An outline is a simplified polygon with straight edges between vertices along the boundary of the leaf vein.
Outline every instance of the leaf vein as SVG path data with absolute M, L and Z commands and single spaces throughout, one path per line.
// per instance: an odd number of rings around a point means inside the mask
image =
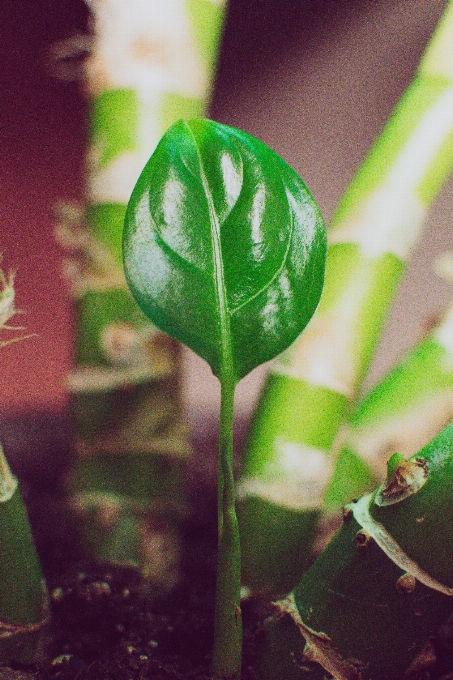
M 212 194 L 203 164 L 203 160 L 194 134 L 189 125 L 186 123 L 188 129 L 193 139 L 194 145 L 199 163 L 201 180 L 208 207 L 213 254 L 213 281 L 215 296 L 218 303 L 218 314 L 220 329 L 221 361 L 220 371 L 222 376 L 218 376 L 222 382 L 222 377 L 232 377 L 234 372 L 234 368 L 230 322 L 223 264 L 219 221 L 216 213 Z
M 171 258 L 183 264 L 184 267 L 190 269 L 198 274 L 200 277 L 207 278 L 206 273 L 189 260 L 179 253 L 171 246 L 168 243 L 163 237 L 160 231 L 156 228 L 154 231 L 157 243 L 163 252 Z
M 287 247 L 282 259 L 282 261 L 275 273 L 267 283 L 263 285 L 261 289 L 257 291 L 246 300 L 240 304 L 233 308 L 231 308 L 231 316 L 260 296 L 263 292 L 267 290 L 280 275 L 287 262 L 293 239 L 294 231 L 294 217 L 293 212 L 290 208 L 290 232 Z

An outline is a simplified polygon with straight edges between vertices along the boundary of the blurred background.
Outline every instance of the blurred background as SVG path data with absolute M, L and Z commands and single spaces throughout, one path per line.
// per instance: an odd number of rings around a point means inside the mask
M 300 173 L 317 200 L 328 222 L 336 203 L 411 78 L 421 54 L 446 4 L 444 0 L 353 0 L 230 0 L 209 117 L 243 129 L 263 140 Z M 59 201 L 83 200 L 83 178 L 88 108 L 79 83 L 55 79 L 49 53 L 54 42 L 86 31 L 88 12 L 83 0 L 15 0 L 0 0 L 0 249 L 3 269 L 16 271 L 17 307 L 27 312 L 19 319 L 35 337 L 2 349 L 0 365 L 0 418 L 24 413 L 63 412 L 67 404 L 66 377 L 72 362 L 72 317 L 71 302 L 62 273 L 63 253 L 54 240 L 53 206 Z M 409 271 L 396 300 L 366 386 L 370 386 L 419 337 L 435 315 L 442 311 L 453 294 L 453 284 L 436 277 L 431 266 L 438 254 L 453 247 L 453 184 L 451 180 L 431 211 L 420 245 L 413 251 Z M 191 421 L 203 429 L 217 411 L 217 385 L 207 366 L 187 352 L 185 359 L 185 397 Z M 237 392 L 241 416 L 247 419 L 256 399 L 265 368 L 260 368 L 242 382 Z

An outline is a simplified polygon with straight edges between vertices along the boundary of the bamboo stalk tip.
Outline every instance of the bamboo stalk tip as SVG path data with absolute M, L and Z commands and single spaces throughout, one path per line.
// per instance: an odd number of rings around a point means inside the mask
M 393 462 L 394 456 L 399 456 L 398 460 L 398 464 L 390 479 L 386 484 L 381 486 L 376 495 L 375 502 L 378 506 L 385 506 L 394 504 L 402 501 L 420 490 L 428 480 L 428 464 L 426 460 L 421 458 L 417 458 L 407 461 L 399 454 L 395 454 L 389 459 L 388 468 L 390 475 L 393 468 Z

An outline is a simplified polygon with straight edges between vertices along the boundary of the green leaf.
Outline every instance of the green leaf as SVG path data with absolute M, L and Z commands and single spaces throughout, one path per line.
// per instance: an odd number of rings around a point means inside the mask
M 276 356 L 297 338 L 315 311 L 322 291 L 326 245 L 325 229 L 319 209 L 302 180 L 278 155 L 259 140 L 241 131 L 208 120 L 194 119 L 187 122 L 179 121 L 166 132 L 138 180 L 127 209 L 124 236 L 124 259 L 126 275 L 133 294 L 143 311 L 159 328 L 187 345 L 208 362 L 218 378 L 230 374 L 236 382 L 258 365 Z

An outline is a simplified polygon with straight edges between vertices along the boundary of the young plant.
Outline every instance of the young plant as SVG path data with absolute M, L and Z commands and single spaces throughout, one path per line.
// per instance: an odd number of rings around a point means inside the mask
M 167 131 L 142 173 L 132 194 L 126 214 L 123 246 L 126 277 L 136 300 L 149 319 L 165 332 L 186 344 L 209 363 L 221 386 L 218 480 L 218 558 L 213 666 L 215 675 L 221 678 L 238 677 L 241 665 L 240 548 L 235 506 L 235 492 L 232 468 L 234 394 L 237 383 L 255 367 L 277 355 L 293 342 L 306 325 L 317 307 L 323 284 L 326 248 L 326 235 L 319 209 L 302 180 L 279 156 L 260 141 L 241 131 L 208 120 L 194 119 L 187 122 L 179 121 Z

